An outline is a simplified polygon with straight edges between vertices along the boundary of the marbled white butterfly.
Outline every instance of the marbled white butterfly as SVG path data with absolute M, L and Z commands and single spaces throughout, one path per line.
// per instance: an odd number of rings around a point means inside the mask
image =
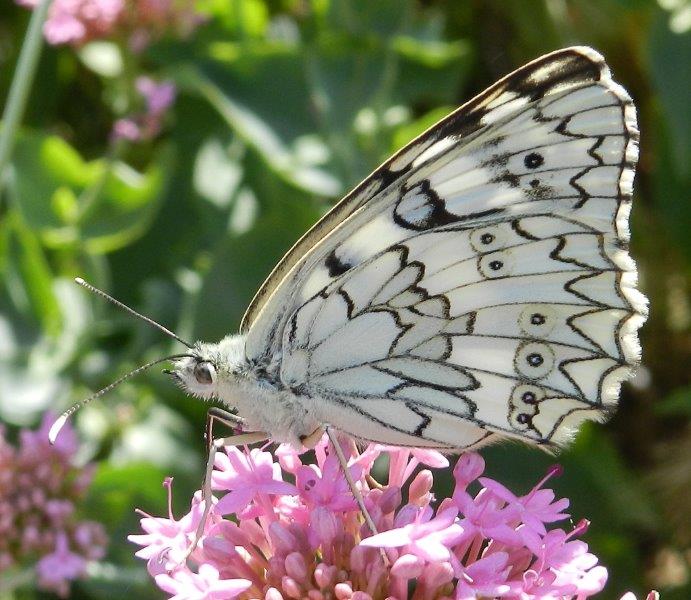
M 239 333 L 214 344 L 198 343 L 176 359 L 171 374 L 186 391 L 206 399 L 217 399 L 234 410 L 245 434 L 224 441 L 274 440 L 300 446 L 318 438 L 329 427 L 362 440 L 451 451 L 470 449 L 506 436 L 545 446 L 567 443 L 582 419 L 604 419 L 616 404 L 620 385 L 639 359 L 637 332 L 646 316 L 646 300 L 636 288 L 636 268 L 627 251 L 629 212 L 638 145 L 635 109 L 626 91 L 612 80 L 603 58 L 590 48 L 576 47 L 550 53 L 511 73 L 429 129 L 378 168 L 301 238 L 275 268 L 248 307 Z M 54 426 L 53 437 L 70 414 L 69 410 Z
M 238 411 L 247 430 L 297 445 L 326 424 L 360 439 L 395 445 L 463 450 L 506 436 L 538 444 L 563 444 L 583 419 L 603 419 L 617 403 L 620 382 L 630 374 L 639 357 L 637 331 L 646 317 L 646 300 L 636 289 L 636 267 L 627 252 L 629 211 L 638 145 L 635 108 L 626 91 L 612 80 L 603 58 L 590 48 L 575 47 L 548 54 L 513 72 L 432 127 L 384 163 L 318 222 L 283 258 L 256 295 L 244 317 L 239 335 L 230 335 L 217 344 L 197 343 L 192 355 L 177 361 L 173 375 L 187 391 L 204 398 L 216 398 Z

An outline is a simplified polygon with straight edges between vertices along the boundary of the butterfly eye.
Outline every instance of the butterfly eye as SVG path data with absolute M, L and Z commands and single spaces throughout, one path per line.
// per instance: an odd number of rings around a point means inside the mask
M 213 376 L 215 372 L 214 366 L 207 362 L 200 362 L 195 365 L 194 370 L 194 375 L 198 383 L 203 384 L 209 384 L 213 383 Z

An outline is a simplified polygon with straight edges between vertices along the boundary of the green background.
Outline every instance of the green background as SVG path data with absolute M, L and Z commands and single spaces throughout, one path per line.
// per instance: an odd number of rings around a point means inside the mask
M 329 0 L 205 1 L 198 3 L 207 20 L 188 40 L 162 38 L 139 57 L 126 53 L 124 39 L 80 51 L 67 47 L 45 47 L 0 200 L 0 418 L 10 429 L 36 424 L 45 409 L 60 410 L 140 364 L 180 349 L 175 343 L 71 283 L 79 275 L 187 338 L 214 341 L 235 330 L 253 293 L 285 250 L 339 197 L 409 139 L 500 76 L 543 53 L 574 44 L 590 44 L 605 55 L 616 78 L 632 95 L 640 112 L 641 152 L 632 220 L 632 252 L 639 265 L 642 289 L 651 300 L 651 315 L 642 332 L 643 369 L 623 390 L 620 409 L 609 424 L 585 426 L 574 445 L 558 457 L 567 472 L 552 485 L 571 500 L 574 523 L 585 516 L 593 522 L 585 538 L 611 574 L 603 598 L 618 598 L 626 591 L 661 590 L 665 599 L 690 598 L 691 524 L 691 427 L 689 260 L 691 256 L 691 110 L 691 6 L 682 0 L 466 1 Z M 125 536 L 139 531 L 134 507 L 165 515 L 164 476 L 175 476 L 175 514 L 183 514 L 202 478 L 204 405 L 185 396 L 154 368 L 84 409 L 77 417 L 82 459 L 98 461 L 97 473 L 84 513 L 104 523 L 111 539 L 107 560 L 91 579 L 73 586 L 76 598 L 159 597 Z M 143 72 L 176 81 L 179 95 L 160 136 L 150 142 L 113 147 L 108 141 L 113 119 L 133 108 L 132 79 Z M 490 473 L 518 493 L 528 491 L 555 459 L 525 446 L 506 444 L 483 451 Z M 0 99 L 4 103 L 30 13 L 5 0 L 0 7 Z M 15 598 L 40 597 L 30 589 L 19 589 Z

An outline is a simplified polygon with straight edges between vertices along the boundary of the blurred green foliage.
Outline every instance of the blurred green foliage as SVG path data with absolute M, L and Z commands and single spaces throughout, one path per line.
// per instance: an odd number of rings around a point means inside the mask
M 189 39 L 161 39 L 133 61 L 122 42 L 97 42 L 81 49 L 46 47 L 0 199 L 0 419 L 11 426 L 34 424 L 45 409 L 60 410 L 144 361 L 171 353 L 176 344 L 70 283 L 78 274 L 187 338 L 215 340 L 237 329 L 242 313 L 260 283 L 288 247 L 336 200 L 388 155 L 451 109 L 502 75 L 537 55 L 571 44 L 589 44 L 601 51 L 638 106 L 642 139 L 634 209 L 632 251 L 640 266 L 642 287 L 651 300 L 651 317 L 643 331 L 644 368 L 624 390 L 619 413 L 607 426 L 586 426 L 573 447 L 559 456 L 567 472 L 554 486 L 572 500 L 572 518 L 590 517 L 589 543 L 610 571 L 607 598 L 658 587 L 666 600 L 691 597 L 690 571 L 691 549 L 691 417 L 689 280 L 691 205 L 691 70 L 691 6 L 682 0 L 469 1 L 330 0 L 198 1 L 206 22 Z M 75 598 L 158 597 L 125 535 L 138 529 L 134 506 L 155 514 L 165 514 L 164 475 L 175 475 L 175 510 L 182 513 L 202 478 L 204 405 L 186 398 L 155 370 L 123 385 L 76 416 L 85 458 L 99 462 L 87 512 L 107 526 L 112 541 L 105 565 L 75 588 Z M 140 144 L 111 144 L 112 121 L 133 108 L 132 80 L 143 71 L 175 81 L 180 94 L 158 139 Z M 518 491 L 527 489 L 555 458 L 511 444 L 486 450 L 490 472 Z M 0 5 L 0 100 L 6 96 L 29 15 L 9 1 Z M 18 590 L 16 598 L 38 597 L 29 590 Z

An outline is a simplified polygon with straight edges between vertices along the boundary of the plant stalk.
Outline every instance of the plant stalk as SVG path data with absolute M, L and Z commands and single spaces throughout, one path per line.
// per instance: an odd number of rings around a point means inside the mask
M 0 191 L 3 185 L 5 168 L 10 159 L 14 145 L 17 130 L 24 114 L 29 93 L 35 76 L 43 40 L 42 35 L 42 26 L 45 21 L 51 0 L 42 0 L 33 11 L 26 36 L 22 45 L 15 72 L 2 118 L 2 126 L 0 130 Z

